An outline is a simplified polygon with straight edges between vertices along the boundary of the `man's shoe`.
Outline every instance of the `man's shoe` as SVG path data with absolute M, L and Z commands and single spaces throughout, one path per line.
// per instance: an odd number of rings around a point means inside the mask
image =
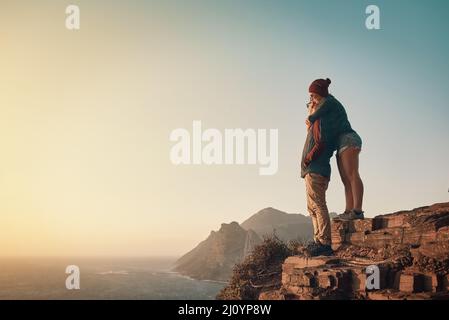
M 308 243 L 305 248 L 308 252 L 309 251 L 315 250 L 321 246 L 321 243 L 313 241 L 312 241 Z
M 336 220 L 351 220 L 364 219 L 364 212 L 356 212 L 355 210 L 351 210 L 351 211 L 343 213 L 334 218 Z
M 308 251 L 309 255 L 313 257 L 316 256 L 329 256 L 333 255 L 333 251 L 331 246 L 330 245 L 316 244 L 309 247 L 308 246 Z

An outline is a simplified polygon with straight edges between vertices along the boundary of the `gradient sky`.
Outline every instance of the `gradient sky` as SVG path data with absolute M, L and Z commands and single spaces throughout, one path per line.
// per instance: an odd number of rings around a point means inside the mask
M 309 83 L 316 78 L 328 77 L 332 79 L 330 90 L 345 106 L 354 129 L 362 136 L 361 173 L 365 186 L 365 210 L 368 217 L 449 200 L 449 175 L 449 105 L 449 45 L 446 39 L 449 29 L 449 3 L 445 1 L 269 1 L 265 0 L 141 1 L 21 1 L 2 1 L 0 16 L 0 256 L 145 255 L 179 255 L 189 250 L 223 222 L 242 221 L 264 207 L 271 206 L 287 212 L 307 213 L 303 180 L 299 176 L 299 160 L 306 133 L 304 122 Z M 169 133 L 176 128 L 191 128 L 193 120 L 201 120 L 204 128 L 277 128 L 279 132 L 279 172 L 273 176 L 258 176 L 258 166 L 173 166 L 169 160 Z M 328 202 L 330 211 L 341 212 L 344 208 L 343 190 L 333 157 Z M 65 7 L 73 2 L 81 8 L 81 30 L 75 32 L 65 29 Z M 365 28 L 365 9 L 368 4 L 377 4 L 381 11 L 381 30 L 371 32 Z

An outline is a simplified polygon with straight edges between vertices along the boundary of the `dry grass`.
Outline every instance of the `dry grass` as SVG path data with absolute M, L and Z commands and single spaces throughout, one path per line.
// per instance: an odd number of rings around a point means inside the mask
M 262 244 L 256 246 L 252 253 L 240 264 L 235 265 L 231 279 L 228 285 L 215 297 L 220 300 L 253 300 L 258 299 L 260 292 L 267 290 L 272 290 L 280 288 L 281 282 L 282 265 L 285 259 L 292 255 L 298 254 L 298 249 L 304 245 L 304 241 L 300 239 L 286 243 L 282 241 L 274 234 L 264 238 Z

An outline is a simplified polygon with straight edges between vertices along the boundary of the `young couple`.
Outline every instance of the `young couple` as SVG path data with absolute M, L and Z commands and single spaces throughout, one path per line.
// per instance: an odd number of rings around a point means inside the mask
M 301 166 L 301 177 L 305 179 L 307 199 L 307 207 L 312 219 L 314 231 L 314 242 L 306 248 L 312 256 L 332 254 L 330 219 L 325 196 L 331 174 L 330 159 L 336 150 L 336 155 L 338 168 L 345 191 L 346 205 L 345 212 L 339 215 L 336 219 L 346 220 L 363 219 L 364 215 L 362 208 L 363 196 L 363 184 L 358 171 L 359 159 L 362 143 L 360 136 L 352 129 L 343 105 L 333 96 L 329 93 L 328 89 L 331 79 L 317 79 L 309 86 L 310 100 L 307 104 L 309 115 L 305 122 L 308 131 L 303 151 Z

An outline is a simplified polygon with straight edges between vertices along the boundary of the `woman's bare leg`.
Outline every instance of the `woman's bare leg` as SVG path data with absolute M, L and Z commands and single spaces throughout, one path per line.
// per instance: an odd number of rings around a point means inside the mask
M 337 157 L 337 164 L 341 179 L 344 186 L 345 195 L 345 199 L 346 203 L 345 212 L 350 212 L 353 208 L 354 203 L 351 184 L 349 179 L 343 167 L 342 161 L 339 155 L 337 153 L 336 159 Z
M 359 157 L 360 149 L 351 147 L 345 150 L 339 155 L 341 160 L 341 164 L 345 173 L 348 178 L 350 182 L 352 192 L 353 200 L 353 209 L 359 212 L 362 211 L 363 198 L 364 186 L 359 174 Z

